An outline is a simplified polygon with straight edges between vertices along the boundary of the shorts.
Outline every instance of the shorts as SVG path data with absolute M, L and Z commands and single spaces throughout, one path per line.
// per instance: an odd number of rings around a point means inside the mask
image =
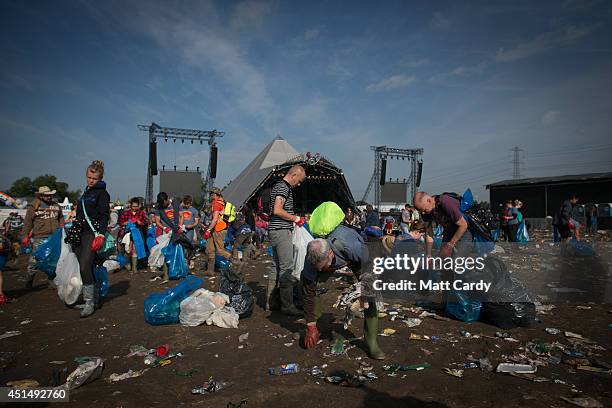
M 571 233 L 569 225 L 558 225 L 557 227 L 559 234 L 563 240 L 571 237 L 572 234 Z

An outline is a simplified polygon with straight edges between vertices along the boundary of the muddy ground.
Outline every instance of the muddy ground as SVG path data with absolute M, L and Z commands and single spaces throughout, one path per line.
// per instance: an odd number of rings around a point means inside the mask
M 75 357 L 100 356 L 106 360 L 102 377 L 71 392 L 69 405 L 81 407 L 133 407 L 200 406 L 222 407 L 246 399 L 249 407 L 422 407 L 570 407 L 561 397 L 593 397 L 605 406 L 612 406 L 612 374 L 579 370 L 559 351 L 552 352 L 563 359 L 562 363 L 540 366 L 536 374 L 549 381 L 537 382 L 479 369 L 465 369 L 462 379 L 444 373 L 443 368 L 457 368 L 472 359 L 488 358 L 495 367 L 530 342 L 571 344 L 564 334 L 550 335 L 543 329 L 553 327 L 578 333 L 595 342 L 595 347 L 587 348 L 591 359 L 611 363 L 612 316 L 609 298 L 610 265 L 597 275 L 597 288 L 587 288 L 582 292 L 552 291 L 553 287 L 568 287 L 568 283 L 546 276 L 545 272 L 555 270 L 555 249 L 542 240 L 540 246 L 524 249 L 518 254 L 504 254 L 516 273 L 522 272 L 525 279 L 541 282 L 538 288 L 545 303 L 556 307 L 545 314 L 537 314 L 540 321 L 533 327 L 510 330 L 517 343 L 495 337 L 498 328 L 478 322 L 441 321 L 426 317 L 420 326 L 412 328 L 398 320 L 390 321 L 388 316 L 380 319 L 380 330 L 391 327 L 397 331 L 389 337 L 379 336 L 379 343 L 388 356 L 385 362 L 372 362 L 378 378 L 359 388 L 339 387 L 303 372 L 279 377 L 268 376 L 266 369 L 284 363 L 297 363 L 304 367 L 327 365 L 326 374 L 343 369 L 354 373 L 367 358 L 359 343 L 342 357 L 327 357 L 334 337 L 352 338 L 362 336 L 362 320 L 356 318 L 347 333 L 342 326 L 343 311 L 331 308 L 340 291 L 348 286 L 347 280 L 334 277 L 321 285 L 329 290 L 323 297 L 324 313 L 319 325 L 324 340 L 314 349 L 306 351 L 291 336 L 302 330 L 302 323 L 256 306 L 252 316 L 240 321 L 239 329 L 224 329 L 210 326 L 184 327 L 180 325 L 152 326 L 143 320 L 143 301 L 146 296 L 165 287 L 150 281 L 151 272 L 130 273 L 124 270 L 111 274 L 109 294 L 100 310 L 88 319 L 80 319 L 78 310 L 65 307 L 42 273 L 38 274 L 34 290 L 24 291 L 26 257 L 22 256 L 5 270 L 5 290 L 14 301 L 0 308 L 0 334 L 17 329 L 21 335 L 0 340 L 0 352 L 16 352 L 16 360 L 0 370 L 0 384 L 13 380 L 34 379 L 44 386 L 53 383 L 53 373 L 66 367 L 68 372 L 76 368 Z M 142 357 L 126 357 L 132 344 L 151 348 L 169 342 L 173 351 L 182 351 L 185 355 L 167 366 L 150 369 L 140 377 L 113 383 L 105 381 L 110 374 L 145 368 Z M 271 264 L 269 257 L 265 256 L 244 266 L 246 280 L 262 302 L 266 270 Z M 190 390 L 210 377 L 234 383 L 228 388 L 210 395 L 192 395 Z M 391 363 L 414 364 L 426 362 L 432 366 L 423 370 L 402 372 L 394 377 L 388 376 L 381 366 Z M 441 337 L 436 341 L 408 340 L 411 333 Z M 175 371 L 199 370 L 191 377 L 178 376 Z M 239 343 L 238 335 L 250 333 L 246 343 Z M 206 281 L 205 286 L 214 289 L 218 279 Z M 463 329 L 478 337 L 467 338 L 460 336 Z M 590 294 L 593 289 L 600 292 L 594 301 Z M 417 317 L 416 313 L 406 312 L 407 317 Z

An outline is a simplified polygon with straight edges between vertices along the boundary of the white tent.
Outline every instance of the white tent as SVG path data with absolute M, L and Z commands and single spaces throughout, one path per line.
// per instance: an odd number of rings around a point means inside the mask
M 252 195 L 256 192 L 259 186 L 265 182 L 272 172 L 274 167 L 282 164 L 299 156 L 299 154 L 288 142 L 278 135 L 260 152 L 242 172 L 223 189 L 223 195 L 224 199 L 234 204 L 239 208 L 250 199 Z

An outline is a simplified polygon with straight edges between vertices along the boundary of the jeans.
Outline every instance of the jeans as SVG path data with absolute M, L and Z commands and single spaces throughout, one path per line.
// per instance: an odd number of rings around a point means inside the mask
M 276 268 L 269 276 L 269 280 L 276 282 L 276 284 L 282 283 L 291 284 L 296 284 L 296 279 L 292 276 L 293 268 L 293 254 L 292 231 L 288 229 L 283 229 L 279 230 L 273 230 L 268 232 L 269 237 L 273 250 L 273 256 Z

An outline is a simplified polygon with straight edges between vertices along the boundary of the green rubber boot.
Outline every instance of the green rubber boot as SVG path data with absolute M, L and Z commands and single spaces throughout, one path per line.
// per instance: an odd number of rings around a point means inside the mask
M 314 315 L 317 322 L 320 318 L 322 314 L 322 311 L 321 300 L 319 296 L 315 296 L 314 303 Z
M 373 359 L 378 360 L 382 360 L 386 358 L 385 353 L 380 348 L 377 343 L 378 327 L 378 314 L 375 301 L 370 301 L 368 308 L 364 310 L 364 337 L 368 350 L 368 355 Z

